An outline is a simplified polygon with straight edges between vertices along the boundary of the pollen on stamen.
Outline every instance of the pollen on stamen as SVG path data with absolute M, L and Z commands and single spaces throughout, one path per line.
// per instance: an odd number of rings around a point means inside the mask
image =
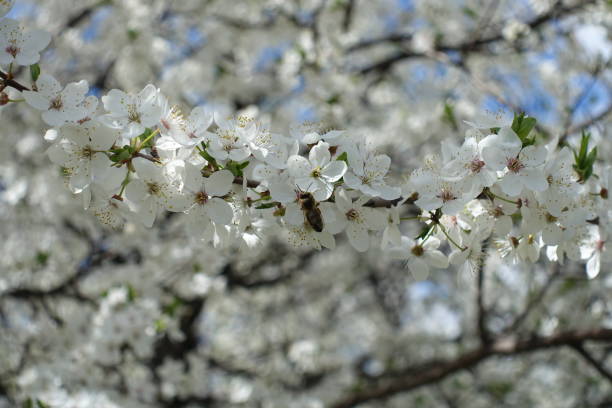
M 9 54 L 15 58 L 20 51 L 21 50 L 17 47 L 13 45 L 6 47 L 5 51 Z
M 161 187 L 156 183 L 149 183 L 147 184 L 148 190 L 148 192 L 153 195 L 156 195 L 160 193 L 161 191 Z
M 457 198 L 449 189 L 445 189 L 437 196 L 445 203 L 454 200 Z
M 485 166 L 485 162 L 479 159 L 480 158 L 474 158 L 470 163 L 470 170 L 474 173 L 479 173 L 484 166 Z
M 507 162 L 507 167 L 511 172 L 515 173 L 519 173 L 525 166 L 518 158 L 509 158 Z
M 411 253 L 415 256 L 419 257 L 423 255 L 425 251 L 422 245 L 416 245 L 415 246 L 411 248 Z
M 61 110 L 63 106 L 63 103 L 61 98 L 59 96 L 51 101 L 49 109 L 52 110 Z
M 198 204 L 203 205 L 207 203 L 208 199 L 208 195 L 204 192 L 201 191 L 196 194 L 195 199 L 194 201 Z
M 347 219 L 353 221 L 359 218 L 359 213 L 354 209 L 350 209 L 346 214 Z

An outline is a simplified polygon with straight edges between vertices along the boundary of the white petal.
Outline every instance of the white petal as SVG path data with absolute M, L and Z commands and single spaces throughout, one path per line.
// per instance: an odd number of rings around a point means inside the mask
M 313 167 L 322 167 L 329 163 L 331 159 L 331 155 L 329 151 L 329 144 L 324 142 L 320 142 L 312 148 L 309 153 L 309 160 Z
M 205 206 L 206 211 L 211 220 L 215 222 L 223 225 L 227 225 L 231 223 L 234 215 L 232 208 L 229 203 L 218 197 L 212 197 Z
M 546 147 L 541 146 L 537 146 L 532 145 L 528 146 L 521 150 L 519 157 L 520 161 L 527 166 L 533 167 L 543 165 L 546 159 L 547 153 Z
M 204 182 L 206 191 L 209 195 L 218 196 L 223 196 L 229 193 L 231 189 L 234 179 L 233 174 L 228 170 L 222 170 L 214 173 L 208 178 Z
M 542 192 L 546 190 L 549 186 L 545 176 L 541 170 L 526 168 L 520 172 L 519 176 L 525 186 L 530 189 L 537 192 Z
M 339 180 L 346 173 L 347 167 L 346 162 L 342 161 L 335 160 L 326 165 L 322 170 L 321 178 L 322 178 L 330 182 L 334 182 Z
M 365 252 L 369 247 L 369 235 L 366 228 L 363 224 L 356 222 L 349 222 L 346 228 L 346 232 L 348 237 L 351 244 L 357 251 L 361 252 Z
M 292 177 L 297 178 L 310 177 L 312 171 L 312 167 L 310 163 L 306 158 L 296 155 L 289 157 L 287 164 L 287 168 L 289 173 Z
M 449 267 L 449 261 L 447 257 L 441 252 L 437 250 L 427 250 L 424 255 L 428 263 L 437 268 L 443 269 Z
M 600 271 L 600 257 L 599 253 L 595 253 L 587 262 L 586 267 L 587 276 L 591 279 L 595 278 L 599 273 Z
M 30 91 L 23 91 L 22 94 L 25 100 L 28 104 L 36 109 L 41 110 L 47 110 L 50 105 L 49 99 L 42 95 L 38 92 Z
M 418 257 L 411 257 L 408 261 L 407 265 L 413 276 L 417 280 L 423 280 L 427 278 L 429 274 L 429 268 L 426 262 Z
M 508 173 L 500 180 L 499 185 L 504 193 L 512 197 L 518 196 L 521 192 L 523 188 L 522 181 L 521 177 L 513 173 Z
M 390 167 L 391 161 L 390 156 L 384 155 L 379 155 L 375 157 L 369 161 L 365 163 L 366 172 L 372 173 L 376 175 L 376 177 L 384 177 L 387 173 Z

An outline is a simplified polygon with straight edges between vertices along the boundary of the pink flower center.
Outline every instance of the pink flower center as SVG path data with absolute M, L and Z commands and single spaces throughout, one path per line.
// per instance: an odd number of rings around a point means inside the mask
M 602 252 L 604 248 L 605 241 L 601 240 L 597 240 L 599 241 L 596 241 L 595 246 L 596 250 Z
M 7 53 L 11 55 L 15 58 L 16 56 L 20 51 L 20 49 L 14 45 L 10 45 L 12 46 L 8 46 L 5 50 Z
M 437 196 L 445 203 L 454 200 L 457 198 L 450 190 L 446 189 L 445 189 Z
M 514 173 L 518 173 L 526 166 L 517 158 L 509 158 L 507 162 L 507 168 Z
M 476 158 L 472 160 L 470 164 L 470 170 L 474 173 L 479 173 L 484 166 L 485 166 L 485 162 L 479 159 L 480 158 Z

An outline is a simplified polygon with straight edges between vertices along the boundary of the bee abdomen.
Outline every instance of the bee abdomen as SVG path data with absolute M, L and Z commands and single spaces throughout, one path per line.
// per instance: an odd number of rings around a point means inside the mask
M 311 211 L 306 214 L 306 217 L 309 224 L 314 230 L 318 232 L 322 232 L 323 228 L 323 222 L 322 217 L 320 212 L 316 211 Z

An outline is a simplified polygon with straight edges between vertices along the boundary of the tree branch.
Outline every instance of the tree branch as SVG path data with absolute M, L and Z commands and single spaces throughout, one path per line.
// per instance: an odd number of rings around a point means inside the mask
M 9 77 L 10 76 L 0 70 L 0 77 L 3 81 L 3 82 L 6 86 L 11 87 L 21 92 L 30 90 L 29 88 L 23 85 Z
M 457 44 L 441 44 L 434 47 L 433 53 L 447 53 L 451 52 L 470 53 L 481 49 L 485 46 L 505 39 L 501 31 L 487 37 L 477 38 Z M 526 23 L 531 30 L 537 29 L 541 26 L 553 20 L 570 14 L 582 8 L 587 5 L 595 2 L 595 0 L 586 0 L 571 6 L 560 7 L 556 6 L 551 7 L 547 12 Z M 358 69 L 358 73 L 364 74 L 376 71 L 384 71 L 390 69 L 393 65 L 406 59 L 423 57 L 427 58 L 431 56 L 426 53 L 416 52 L 409 50 L 404 50 L 379 61 Z
M 560 275 L 560 266 L 557 262 L 551 264 L 552 271 L 544 284 L 537 294 L 533 295 L 523 310 L 515 319 L 503 332 L 506 333 L 514 333 L 529 315 L 534 308 L 543 301 L 548 291 L 556 280 Z
M 484 303 L 484 273 L 486 260 L 484 256 L 478 268 L 477 275 L 477 293 L 476 297 L 477 311 L 477 321 L 478 333 L 482 344 L 485 345 L 491 341 L 486 326 L 486 309 Z M 486 240 L 483 245 L 482 251 L 484 255 L 487 250 L 489 240 Z
M 576 344 L 572 346 L 574 350 L 583 357 L 583 359 L 599 372 L 599 373 L 611 383 L 612 383 L 612 373 L 604 366 L 602 362 L 597 361 L 585 348 L 582 344 Z
M 384 399 L 394 395 L 412 390 L 416 388 L 436 382 L 465 369 L 473 368 L 485 360 L 495 356 L 514 355 L 578 344 L 587 341 L 612 342 L 612 329 L 597 328 L 588 330 L 573 330 L 559 333 L 546 337 L 534 337 L 524 340 L 517 340 L 511 337 L 500 339 L 488 346 L 484 346 L 460 355 L 456 359 L 432 365 L 425 363 L 421 367 L 429 367 L 422 370 L 414 369 L 409 370 L 415 373 L 399 377 L 391 380 L 359 387 L 360 389 L 330 405 L 331 408 L 349 408 L 368 401 Z

